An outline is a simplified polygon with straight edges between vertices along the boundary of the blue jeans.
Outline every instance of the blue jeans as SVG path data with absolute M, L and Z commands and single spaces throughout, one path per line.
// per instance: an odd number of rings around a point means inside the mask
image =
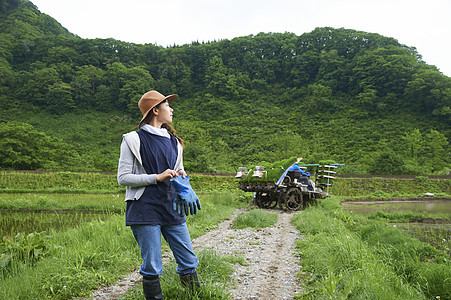
M 157 225 L 132 225 L 131 229 L 136 240 L 140 248 L 143 261 L 140 271 L 140 274 L 144 276 L 161 275 L 163 271 L 161 252 L 161 234 L 168 243 L 173 253 L 175 259 L 178 265 L 177 270 L 177 274 L 190 274 L 195 270 L 199 262 L 193 251 L 190 237 L 186 223 L 178 225 L 167 225 L 163 226 Z

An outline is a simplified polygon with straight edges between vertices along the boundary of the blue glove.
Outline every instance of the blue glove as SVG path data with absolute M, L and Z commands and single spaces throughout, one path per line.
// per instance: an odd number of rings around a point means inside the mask
M 192 188 L 189 182 L 189 175 L 184 178 L 182 176 L 178 176 L 171 179 L 173 183 L 176 190 L 178 197 L 182 200 L 177 200 L 177 196 L 174 202 L 174 206 L 179 214 L 182 215 L 183 213 L 186 215 L 190 214 L 193 215 L 197 213 L 197 210 L 201 210 L 200 202 L 198 197 Z M 183 212 L 180 211 L 183 210 Z
M 173 208 L 182 218 L 185 214 L 185 202 L 184 200 L 180 198 L 180 197 L 176 192 L 176 196 L 174 200 L 173 201 Z

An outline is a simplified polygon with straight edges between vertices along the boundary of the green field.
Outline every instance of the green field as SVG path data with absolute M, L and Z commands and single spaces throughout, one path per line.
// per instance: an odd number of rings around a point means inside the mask
M 0 173 L 0 207 L 2 211 L 0 222 L 3 238 L 0 248 L 1 265 L 0 282 L 0 299 L 67 299 L 86 296 L 101 285 L 112 284 L 121 276 L 130 272 L 140 264 L 139 250 L 130 231 L 124 224 L 124 195 L 112 174 L 76 173 L 61 172 L 36 174 L 20 173 Z M 364 216 L 343 210 L 340 204 L 344 200 L 357 198 L 388 199 L 392 196 L 418 195 L 426 188 L 444 196 L 449 195 L 449 180 L 434 180 L 373 178 L 364 180 L 346 179 L 336 181 L 331 197 L 320 201 L 319 206 L 310 208 L 293 216 L 293 223 L 304 237 L 297 244 L 298 255 L 302 258 L 298 273 L 304 283 L 305 294 L 296 296 L 303 299 L 414 299 L 450 298 L 450 244 L 433 242 L 449 238 L 432 232 L 414 233 L 398 226 L 413 217 L 450 219 L 450 215 L 376 213 L 370 216 Z M 197 215 L 187 217 L 187 223 L 193 239 L 214 228 L 223 220 L 230 217 L 237 208 L 250 206 L 252 194 L 238 191 L 234 177 L 193 175 L 191 181 L 201 200 L 202 210 Z M 243 262 L 241 257 L 222 257 L 211 250 L 199 252 L 201 266 L 198 271 L 206 282 L 202 289 L 203 299 L 230 299 L 230 278 L 235 264 Z M 275 216 L 256 209 L 237 217 L 233 228 L 273 226 Z M 198 294 L 186 293 L 178 283 L 178 278 L 170 270 L 162 276 L 162 285 L 167 299 L 200 299 Z M 126 299 L 142 299 L 142 293 L 139 288 L 127 294 Z M 163 245 L 163 251 L 169 251 L 168 245 Z M 167 268 L 171 270 L 176 266 L 171 263 Z M 25 179 L 27 184 L 17 184 Z M 333 191 L 345 195 L 333 195 Z

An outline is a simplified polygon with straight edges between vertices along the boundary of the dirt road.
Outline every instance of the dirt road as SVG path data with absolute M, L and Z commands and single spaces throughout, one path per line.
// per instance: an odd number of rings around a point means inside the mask
M 232 276 L 231 294 L 233 299 L 292 299 L 294 295 L 302 292 L 299 280 L 295 277 L 299 269 L 298 258 L 294 256 L 295 241 L 300 237 L 298 232 L 290 223 L 293 214 L 277 210 L 270 211 L 278 214 L 278 221 L 275 226 L 257 230 L 248 228 L 239 230 L 230 228 L 234 218 L 246 210 L 237 210 L 231 219 L 226 220 L 219 224 L 217 229 L 211 231 L 193 240 L 193 246 L 195 250 L 214 248 L 220 255 L 236 255 L 244 257 L 247 265 L 242 266 L 237 264 L 236 269 Z M 90 299 L 103 300 L 116 299 L 122 296 L 130 289 L 140 284 L 141 277 L 136 271 L 112 286 L 104 287 L 93 293 Z M 171 255 L 167 255 L 164 259 L 171 259 Z

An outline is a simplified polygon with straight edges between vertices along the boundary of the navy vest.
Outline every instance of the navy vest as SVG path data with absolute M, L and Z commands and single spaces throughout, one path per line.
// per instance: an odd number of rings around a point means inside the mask
M 127 201 L 126 214 L 126 226 L 138 224 L 145 225 L 177 225 L 185 222 L 185 218 L 178 215 L 173 209 L 173 200 L 175 197 L 175 188 L 170 180 L 166 180 L 155 185 L 146 186 L 144 193 L 139 200 L 131 201 Z M 148 174 L 158 174 L 163 172 L 167 169 L 174 169 L 177 158 L 177 138 L 171 134 L 169 138 L 153 134 L 143 130 L 137 130 L 140 140 L 140 152 L 144 168 Z

